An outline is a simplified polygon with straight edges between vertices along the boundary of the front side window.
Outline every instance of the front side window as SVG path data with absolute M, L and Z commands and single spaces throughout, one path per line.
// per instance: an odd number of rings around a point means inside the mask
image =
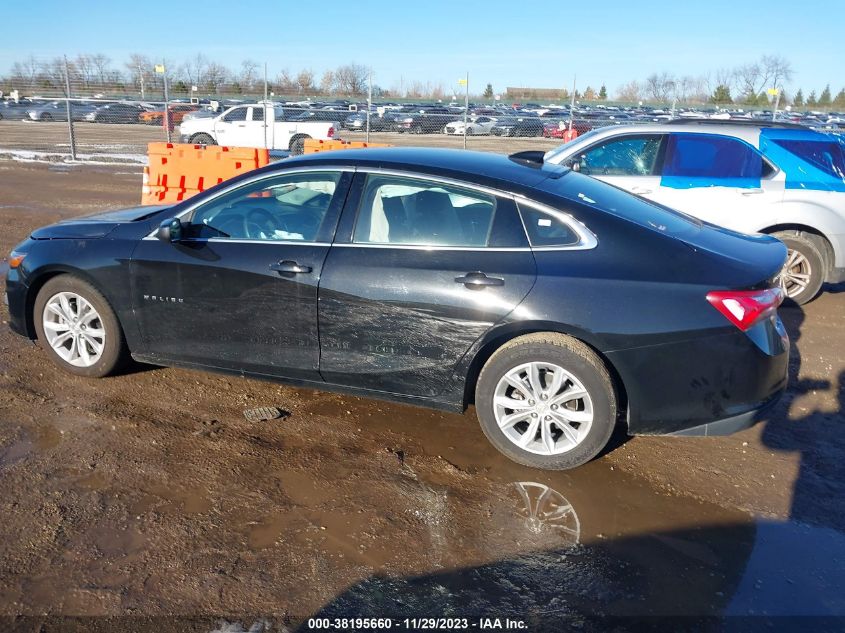
M 764 173 L 764 164 L 761 155 L 749 145 L 737 139 L 719 135 L 686 133 L 672 133 L 669 138 L 663 170 L 664 179 L 676 179 L 672 183 L 682 186 L 760 186 L 759 182 Z
M 471 190 L 424 180 L 392 176 L 370 175 L 367 179 L 353 239 L 357 243 L 410 245 L 429 246 L 482 247 L 487 245 L 496 205 L 495 197 Z
M 580 159 L 580 171 L 585 174 L 592 175 L 623 176 L 646 176 L 654 174 L 658 155 L 663 135 L 644 135 L 642 136 L 630 136 L 614 139 L 592 148 L 583 153 Z
M 227 122 L 246 121 L 247 109 L 246 107 L 240 107 L 234 109 L 225 115 L 224 114 L 223 120 Z
M 340 178 L 340 172 L 309 172 L 277 176 L 248 184 L 228 192 L 201 205 L 194 210 L 188 230 L 190 238 L 220 238 L 280 241 L 315 241 L 332 200 Z

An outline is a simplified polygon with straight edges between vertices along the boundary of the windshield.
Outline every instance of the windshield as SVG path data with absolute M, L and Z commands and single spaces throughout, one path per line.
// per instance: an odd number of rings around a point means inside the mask
M 560 155 L 564 153 L 568 148 L 569 144 L 576 140 L 580 141 L 598 135 L 602 130 L 600 127 L 589 131 L 583 134 L 578 135 L 577 137 L 547 152 L 544 156 L 544 162 L 556 163 L 560 162 L 561 158 Z

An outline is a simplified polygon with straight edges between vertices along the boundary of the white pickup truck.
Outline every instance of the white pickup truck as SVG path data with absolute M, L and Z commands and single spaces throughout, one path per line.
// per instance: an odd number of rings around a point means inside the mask
M 255 104 L 239 105 L 228 109 L 216 116 L 182 120 L 180 127 L 181 142 L 197 144 L 222 145 L 288 150 L 293 154 L 302 154 L 305 140 L 309 138 L 324 140 L 333 139 L 341 127 L 339 121 L 284 121 L 284 110 L 279 106 L 265 102 Z

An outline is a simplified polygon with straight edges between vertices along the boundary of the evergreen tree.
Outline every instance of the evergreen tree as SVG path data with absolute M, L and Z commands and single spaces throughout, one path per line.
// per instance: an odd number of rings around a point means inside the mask
M 583 98 L 587 101 L 592 101 L 596 100 L 596 94 L 594 90 L 589 86 L 588 85 L 584 92 Z
M 831 103 L 831 96 L 829 84 L 825 86 L 825 87 L 818 99 L 818 105 L 824 107 L 829 107 Z
M 493 98 L 494 94 L 493 88 L 491 83 L 488 83 L 483 94 L 484 97 L 488 99 Z
M 817 104 L 817 100 L 815 91 L 811 91 L 811 92 L 806 102 L 807 107 L 815 107 Z
M 731 96 L 729 86 L 723 84 L 718 86 L 717 86 L 712 96 L 711 97 L 711 101 L 715 104 L 726 104 L 733 103 L 733 100 Z
M 804 99 L 802 90 L 799 88 L 795 95 L 794 100 L 793 98 L 792 105 L 795 107 L 799 107 L 799 108 L 804 106 Z
M 833 106 L 838 109 L 845 109 L 845 88 L 842 88 L 836 96 L 833 101 Z
M 606 85 L 602 84 L 599 91 L 598 95 L 598 99 L 603 101 L 607 100 L 607 94 Z

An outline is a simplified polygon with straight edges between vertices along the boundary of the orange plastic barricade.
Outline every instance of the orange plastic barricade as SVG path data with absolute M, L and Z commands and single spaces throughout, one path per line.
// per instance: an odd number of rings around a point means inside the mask
M 148 160 L 149 166 L 144 168 L 141 204 L 146 205 L 179 202 L 230 178 L 269 164 L 269 150 L 252 148 L 168 143 L 149 143 L 148 148 Z
M 569 142 L 574 139 L 578 136 L 578 130 L 574 129 L 568 129 L 564 132 L 563 137 L 564 142 Z
M 303 153 L 307 154 L 328 151 L 347 149 L 354 149 L 380 147 L 390 147 L 389 144 L 358 142 L 351 142 L 340 140 L 322 140 L 321 139 L 305 139 Z

